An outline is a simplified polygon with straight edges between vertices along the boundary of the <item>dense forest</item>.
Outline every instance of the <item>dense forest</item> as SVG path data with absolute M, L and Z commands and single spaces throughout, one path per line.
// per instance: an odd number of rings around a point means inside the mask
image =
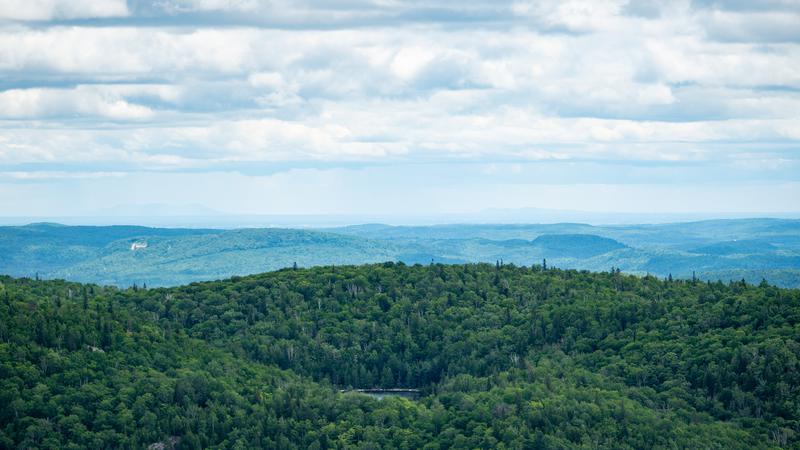
M 0 448 L 139 448 L 416 449 L 474 448 L 491 449 L 800 448 L 800 291 L 742 282 L 721 283 L 624 275 L 617 268 L 600 274 L 538 266 L 525 267 L 500 264 L 410 265 L 399 263 L 293 269 L 171 288 L 120 288 L 0 276 Z M 377 400 L 349 388 L 419 388 L 421 399 L 389 398 Z

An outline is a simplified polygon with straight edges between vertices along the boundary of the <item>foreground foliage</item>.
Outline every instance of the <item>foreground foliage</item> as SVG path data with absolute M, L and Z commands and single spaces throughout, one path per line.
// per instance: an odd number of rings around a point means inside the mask
M 710 283 L 625 276 L 618 272 L 592 273 L 494 265 L 411 266 L 389 264 L 289 270 L 167 289 L 119 289 L 72 283 L 0 277 L 0 448 L 143 448 L 156 443 L 182 448 L 744 448 L 800 448 L 800 291 L 761 285 Z M 360 394 L 338 392 L 349 387 L 410 387 L 422 389 L 421 401 L 392 398 L 379 401 Z

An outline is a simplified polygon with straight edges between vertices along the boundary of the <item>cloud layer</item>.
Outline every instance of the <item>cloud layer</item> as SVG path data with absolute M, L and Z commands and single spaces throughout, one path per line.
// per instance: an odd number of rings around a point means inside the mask
M 586 168 L 625 166 L 613 184 L 646 183 L 641 167 L 659 167 L 679 180 L 691 172 L 694 184 L 736 185 L 741 178 L 755 184 L 800 182 L 800 1 L 763 1 L 755 9 L 750 2 L 632 0 L 628 1 L 399 2 L 391 1 L 128 0 L 10 0 L 0 4 L 0 173 L 0 199 L 35 181 L 43 184 L 109 182 L 119 183 L 154 172 L 202 174 L 226 172 L 267 178 L 291 169 L 350 170 L 393 164 L 410 174 L 419 164 L 452 164 L 454 174 L 474 163 L 485 168 L 495 164 L 549 164 L 574 184 L 608 183 L 608 170 Z M 780 209 L 799 210 L 798 200 L 780 195 Z M 124 176 L 69 176 L 69 172 L 128 175 Z M 634 201 L 627 209 L 645 209 L 645 203 Z M 729 172 L 730 178 L 701 176 Z M 253 210 L 241 202 L 233 210 Z M 401 179 L 389 191 L 403 190 Z M 520 199 L 518 206 L 538 206 Z M 473 183 L 496 183 L 479 177 Z M 520 181 L 535 185 L 537 178 Z

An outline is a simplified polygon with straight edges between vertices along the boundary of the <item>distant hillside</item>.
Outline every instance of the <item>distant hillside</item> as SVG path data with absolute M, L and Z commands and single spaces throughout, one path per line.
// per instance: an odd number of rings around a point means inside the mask
M 630 273 L 717 280 L 743 279 L 756 284 L 764 279 L 782 286 L 800 286 L 800 220 L 746 219 L 651 225 L 593 226 L 582 224 L 489 224 L 400 227 L 376 224 L 314 230 L 298 230 L 274 228 L 229 230 L 209 229 L 173 229 L 127 226 L 94 227 L 41 224 L 0 228 L 0 273 L 18 276 L 57 278 L 122 286 L 138 285 L 164 286 L 243 275 L 297 265 L 302 267 L 396 261 L 412 264 L 484 262 L 500 261 L 527 266 L 541 263 L 544 258 L 554 267 L 604 271 L 613 266 Z
M 177 236 L 149 235 L 115 241 L 104 247 L 97 257 L 51 272 L 53 277 L 110 284 L 125 285 L 146 283 L 155 286 L 171 285 L 196 281 L 226 278 L 235 275 L 245 275 L 297 265 L 303 267 L 323 265 L 379 262 L 394 259 L 396 252 L 390 251 L 391 245 L 361 238 L 307 230 L 275 229 L 251 229 L 245 230 L 218 231 L 214 233 Z M 132 242 L 146 242 L 148 247 L 133 251 L 131 247 Z
M 200 235 L 219 232 L 216 230 L 155 228 L 135 226 L 66 226 L 49 223 L 39 223 L 23 226 L 0 227 L 0 273 L 19 276 L 33 276 L 37 271 L 44 276 L 86 261 L 95 260 L 103 254 L 105 247 L 115 242 L 128 239 L 135 239 L 143 236 L 176 238 Z
M 533 241 L 534 245 L 549 253 L 552 252 L 552 256 L 558 257 L 587 258 L 599 255 L 620 249 L 627 247 L 626 246 L 612 239 L 602 237 L 594 235 L 578 234 L 561 234 L 549 235 L 541 235 Z
M 726 255 L 764 253 L 768 253 L 779 249 L 777 247 L 766 240 L 742 240 L 740 241 L 730 241 L 720 242 L 700 247 L 690 250 L 691 253 L 718 255 Z

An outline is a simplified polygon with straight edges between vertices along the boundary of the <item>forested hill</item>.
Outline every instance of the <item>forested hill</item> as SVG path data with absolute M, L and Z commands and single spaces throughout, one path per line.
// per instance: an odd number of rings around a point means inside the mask
M 628 276 L 618 272 L 594 273 L 503 265 L 407 265 L 385 264 L 288 270 L 172 288 L 126 290 L 66 282 L 0 277 L 0 448 L 29 448 L 180 448 L 415 449 L 480 448 L 485 449 L 800 448 L 800 291 L 738 282 L 727 284 Z M 398 398 L 379 400 L 360 394 L 339 392 L 350 387 L 400 387 L 421 389 L 419 401 Z

